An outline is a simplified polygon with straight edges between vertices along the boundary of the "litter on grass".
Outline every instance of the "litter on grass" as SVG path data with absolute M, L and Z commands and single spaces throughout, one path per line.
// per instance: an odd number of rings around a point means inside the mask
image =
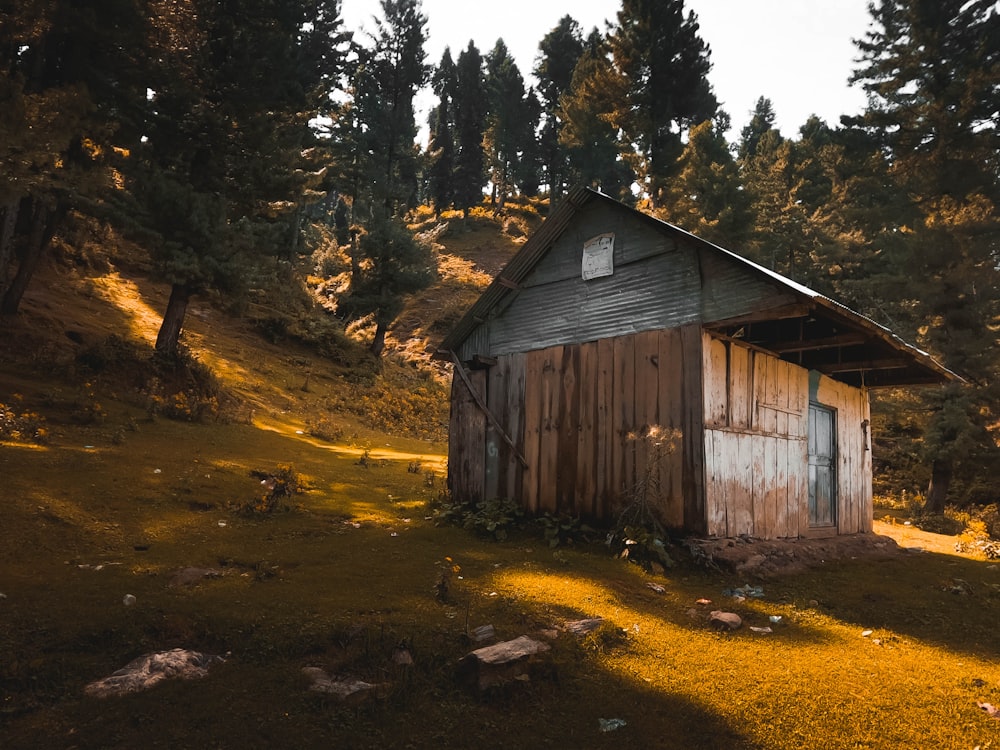
M 627 722 L 623 719 L 615 718 L 609 719 L 599 718 L 600 731 L 605 733 L 615 731 L 626 726 Z
M 751 586 L 747 584 L 741 587 L 730 589 L 725 589 L 722 595 L 734 598 L 763 598 L 764 594 L 763 587 L 759 586 Z
M 1000 720 L 1000 709 L 987 702 L 977 702 L 977 706 L 985 712 L 989 717 Z

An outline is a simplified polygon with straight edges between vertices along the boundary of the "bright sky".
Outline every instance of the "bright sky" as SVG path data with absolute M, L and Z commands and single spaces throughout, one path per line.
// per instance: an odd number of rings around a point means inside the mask
M 864 106 L 864 93 L 847 84 L 857 52 L 851 40 L 863 36 L 868 26 L 867 0 L 686 0 L 685 8 L 698 14 L 702 38 L 710 45 L 713 68 L 708 77 L 723 107 L 734 120 L 730 140 L 735 139 L 748 119 L 759 96 L 771 99 L 778 126 L 785 137 L 794 137 L 810 115 L 815 113 L 832 125 L 837 125 L 841 114 L 857 114 Z M 498 37 L 503 38 L 526 79 L 530 76 L 541 39 L 568 13 L 580 24 L 585 35 L 595 26 L 605 30 L 605 20 L 615 20 L 621 0 L 504 0 L 498 3 L 480 3 L 467 0 L 422 0 L 423 13 L 428 17 L 427 63 L 437 64 L 446 45 L 451 47 L 453 59 L 473 40 L 483 55 L 492 49 Z M 342 0 L 342 13 L 348 30 L 373 29 L 372 15 L 381 12 L 379 0 Z M 418 113 L 418 123 L 425 119 L 424 113 Z

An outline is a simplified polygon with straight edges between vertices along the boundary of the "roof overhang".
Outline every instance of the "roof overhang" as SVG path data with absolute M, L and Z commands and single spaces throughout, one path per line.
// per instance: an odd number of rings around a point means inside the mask
M 777 355 L 784 360 L 858 387 L 888 387 L 945 383 L 964 379 L 938 363 L 928 354 L 908 344 L 885 327 L 839 303 L 754 262 L 668 223 L 624 205 L 612 198 L 589 188 L 577 187 L 559 204 L 450 332 L 434 356 L 448 361 L 475 328 L 504 308 L 526 278 L 580 210 L 593 200 L 605 200 L 633 213 L 636 217 L 676 236 L 680 234 L 705 251 L 721 254 L 770 282 L 781 291 L 791 293 L 796 302 L 725 320 L 703 321 L 704 329 L 719 336 L 728 337 Z
M 821 298 L 801 304 L 732 319 L 708 322 L 703 325 L 710 332 L 765 351 L 806 369 L 817 371 L 831 378 L 854 386 L 872 388 L 938 384 L 962 378 L 943 367 L 927 354 L 909 345 L 882 327 L 855 313 L 845 314 L 846 308 L 831 307 Z

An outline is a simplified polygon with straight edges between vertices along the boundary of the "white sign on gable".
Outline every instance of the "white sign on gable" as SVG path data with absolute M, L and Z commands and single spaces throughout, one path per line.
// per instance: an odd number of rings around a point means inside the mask
M 583 247 L 582 270 L 582 279 L 586 280 L 613 275 L 613 269 L 614 233 L 606 233 L 594 237 L 586 241 Z

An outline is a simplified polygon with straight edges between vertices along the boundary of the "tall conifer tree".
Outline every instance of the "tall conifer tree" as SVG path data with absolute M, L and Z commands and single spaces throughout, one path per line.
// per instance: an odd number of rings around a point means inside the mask
M 567 188 L 568 170 L 568 159 L 565 148 L 558 139 L 562 126 L 560 115 L 560 99 L 570 89 L 574 71 L 584 50 L 580 26 L 570 15 L 562 17 L 556 27 L 549 31 L 539 44 L 539 52 L 533 72 L 539 83 L 538 92 L 542 109 L 542 128 L 538 139 L 541 159 L 544 165 L 544 181 L 548 184 L 551 206 L 556 203 Z
M 204 0 L 181 6 L 166 0 L 153 0 L 150 44 L 154 63 L 149 72 L 149 111 L 131 182 L 141 210 L 140 217 L 149 231 L 156 270 L 172 287 L 155 348 L 165 355 L 174 356 L 191 296 L 213 289 L 239 291 L 251 271 L 269 257 L 288 254 L 297 231 L 298 209 L 304 195 L 302 151 L 310 142 L 309 118 L 322 111 L 326 83 L 336 63 L 338 0 L 250 0 L 231 7 Z
M 633 170 L 621 155 L 622 148 L 617 129 L 613 124 L 613 96 L 608 95 L 620 80 L 608 58 L 608 48 L 604 37 L 595 27 L 586 39 L 584 50 L 574 70 L 569 89 L 560 97 L 559 116 L 562 124 L 559 136 L 560 144 L 567 153 L 569 182 L 589 185 L 621 200 L 632 200 L 630 187 L 635 177 Z
M 689 128 L 714 117 L 718 104 L 707 76 L 711 68 L 709 46 L 700 38 L 697 18 L 693 11 L 685 15 L 683 0 L 623 0 L 616 27 L 609 39 L 616 68 L 621 77 L 620 97 L 616 104 L 615 123 L 624 133 L 626 143 L 635 144 L 638 152 L 627 152 L 655 208 L 660 204 L 668 180 L 676 171 L 676 162 L 683 149 L 683 137 Z
M 432 77 L 432 87 L 439 100 L 438 105 L 432 110 L 429 120 L 430 139 L 428 146 L 428 154 L 430 161 L 428 178 L 430 198 L 433 202 L 437 213 L 453 204 L 455 195 L 453 177 L 455 170 L 455 144 L 454 140 L 455 122 L 455 99 L 457 83 L 457 77 L 455 64 L 451 56 L 450 49 L 446 47 L 441 60 Z
M 455 189 L 455 206 L 467 216 L 469 209 L 482 201 L 485 179 L 485 153 L 483 145 L 483 136 L 489 104 L 486 89 L 482 55 L 471 40 L 468 47 L 460 53 L 456 67 L 455 121 L 456 164 L 454 177 Z
M 70 209 L 95 212 L 115 185 L 114 162 L 118 154 L 136 138 L 137 121 L 144 91 L 144 18 L 139 0 L 98 0 L 84 4 L 68 1 L 0 0 L 0 175 L 0 313 L 15 314 L 49 242 L 62 227 Z
M 359 172 L 366 177 L 356 186 L 355 219 L 365 227 L 354 251 L 350 289 L 340 302 L 339 311 L 349 319 L 373 315 L 376 327 L 370 351 L 378 357 L 383 353 L 387 331 L 402 308 L 403 296 L 427 285 L 433 277 L 430 248 L 417 242 L 405 226 L 405 214 L 417 201 L 417 150 L 413 142 L 417 134 L 413 103 L 417 91 L 427 80 L 430 70 L 424 63 L 427 19 L 422 12 L 419 0 L 381 0 L 382 18 L 376 20 L 377 28 L 372 49 L 361 50 L 354 82 L 354 106 L 359 128 Z M 358 211 L 359 201 L 367 205 L 367 211 Z
M 927 398 L 932 415 L 924 438 L 925 455 L 931 467 L 926 509 L 942 512 L 953 478 L 961 475 L 965 487 L 996 458 L 997 444 L 990 432 L 998 417 L 1000 372 L 996 332 L 1000 298 L 997 256 L 1000 242 L 1000 13 L 994 0 L 881 0 L 870 5 L 874 24 L 859 45 L 862 62 L 854 77 L 869 95 L 869 108 L 860 122 L 884 142 L 892 180 L 909 202 L 895 218 L 895 234 L 910 282 L 896 289 L 896 309 L 916 312 L 913 327 L 946 365 L 966 375 L 969 385 L 951 385 Z

